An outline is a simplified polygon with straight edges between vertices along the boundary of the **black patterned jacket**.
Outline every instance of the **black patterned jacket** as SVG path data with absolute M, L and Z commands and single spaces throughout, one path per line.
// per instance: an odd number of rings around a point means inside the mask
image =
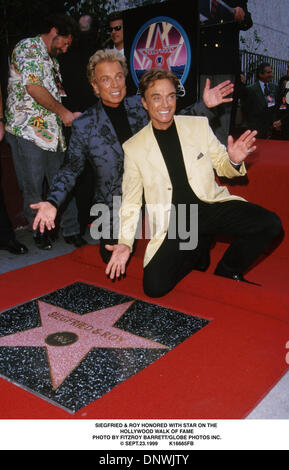
M 84 167 L 86 157 L 90 160 L 95 173 L 95 193 L 94 202 L 105 204 L 112 209 L 113 201 L 113 196 L 120 196 L 123 172 L 123 150 L 112 124 L 103 108 L 101 100 L 98 103 L 87 110 L 73 122 L 71 135 L 67 157 L 64 164 L 53 179 L 47 199 L 58 208 L 65 200 L 70 191 L 74 188 L 77 178 L 81 173 Z M 147 113 L 141 103 L 140 95 L 124 98 L 124 104 L 127 111 L 128 119 L 133 135 L 142 129 L 149 121 Z M 206 108 L 203 102 L 201 102 L 185 109 L 182 114 L 204 115 L 209 117 L 213 116 L 213 112 Z

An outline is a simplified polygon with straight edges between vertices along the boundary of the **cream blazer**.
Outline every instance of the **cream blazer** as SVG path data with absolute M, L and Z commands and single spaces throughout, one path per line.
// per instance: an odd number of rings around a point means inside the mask
M 137 227 L 144 194 L 150 229 L 150 241 L 147 246 L 144 258 L 145 267 L 159 248 L 167 233 L 171 210 L 172 194 L 172 184 L 162 155 L 156 139 L 150 122 L 147 126 L 123 144 L 124 154 L 124 171 L 122 187 L 123 193 L 120 211 L 120 221 L 119 242 L 127 245 L 132 248 Z M 231 195 L 226 187 L 218 185 L 215 178 L 215 170 L 218 176 L 224 176 L 230 178 L 246 174 L 244 162 L 237 171 L 230 162 L 225 147 L 218 140 L 210 128 L 206 117 L 182 116 L 175 116 L 175 122 L 181 145 L 186 170 L 190 186 L 199 199 L 209 203 L 232 200 L 232 199 L 245 200 L 240 197 Z

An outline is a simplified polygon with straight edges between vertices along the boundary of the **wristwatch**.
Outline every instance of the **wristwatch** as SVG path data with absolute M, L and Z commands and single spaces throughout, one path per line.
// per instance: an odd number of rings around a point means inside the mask
M 6 119 L 4 117 L 0 117 L 0 122 L 3 122 L 5 124 L 6 123 Z

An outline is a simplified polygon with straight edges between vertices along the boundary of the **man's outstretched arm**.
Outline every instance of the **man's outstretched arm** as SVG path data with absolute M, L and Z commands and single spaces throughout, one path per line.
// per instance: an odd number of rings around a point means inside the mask
M 218 106 L 221 104 L 231 102 L 233 101 L 233 98 L 228 96 L 233 93 L 234 89 L 234 84 L 228 80 L 222 82 L 216 86 L 210 89 L 210 80 L 211 79 L 207 78 L 205 84 L 203 92 L 203 100 L 207 108 L 212 108 Z
M 55 99 L 47 89 L 41 85 L 28 84 L 26 87 L 27 92 L 31 95 L 33 99 L 39 103 L 40 105 L 59 116 L 62 122 L 66 127 L 70 127 L 75 118 L 82 114 L 79 112 L 71 112 Z
M 234 84 L 228 80 L 225 81 L 210 89 L 210 80 L 211 79 L 207 78 L 205 84 L 203 92 L 202 100 L 199 101 L 187 107 L 180 111 L 180 114 L 200 116 L 206 116 L 209 120 L 215 116 L 215 108 L 220 105 L 225 103 L 232 102 L 233 98 L 229 96 L 233 94 L 234 88 Z

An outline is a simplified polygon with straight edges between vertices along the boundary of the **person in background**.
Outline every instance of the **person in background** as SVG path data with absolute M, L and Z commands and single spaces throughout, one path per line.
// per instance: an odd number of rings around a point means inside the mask
M 6 209 L 2 187 L 1 168 L 0 164 L 0 250 L 5 250 L 17 255 L 24 254 L 28 252 L 28 250 L 26 246 L 17 241 L 11 222 Z M 0 87 L 0 143 L 3 139 L 5 134 L 5 120 L 3 112 L 2 92 Z
M 110 38 L 112 43 L 112 47 L 114 48 L 124 55 L 124 38 L 123 21 L 122 14 L 117 12 L 118 13 L 113 13 L 109 16 L 108 20 L 109 26 Z
M 250 130 L 256 129 L 258 132 L 258 138 L 266 139 L 271 136 L 273 122 L 277 95 L 277 87 L 273 82 L 274 77 L 271 65 L 267 62 L 263 62 L 257 67 L 255 84 L 247 87 L 243 102 L 244 104 L 244 111 L 246 122 Z
M 274 114 L 273 131 L 272 138 L 280 140 L 289 140 L 289 75 L 281 77 L 279 81 L 276 105 Z
M 90 31 L 92 27 L 93 18 L 91 15 L 87 14 L 83 15 L 81 15 L 78 22 L 79 26 L 79 28 L 81 32 Z
M 78 21 L 79 31 L 75 39 L 66 54 L 62 54 L 59 58 L 60 69 L 65 96 L 62 101 L 67 108 L 74 112 L 78 111 L 83 112 L 90 107 L 96 104 L 97 99 L 87 78 L 87 65 L 90 58 L 99 47 L 99 30 L 98 25 L 95 19 L 92 15 L 86 14 L 81 16 Z M 77 181 L 72 194 L 75 198 L 78 211 L 78 219 L 80 226 L 80 234 L 84 235 L 90 220 L 90 209 L 92 202 L 94 187 L 94 181 L 93 170 L 88 159 L 83 170 Z M 71 135 L 71 127 L 64 127 L 64 133 L 67 146 L 68 148 Z
M 90 15 L 81 15 L 78 21 L 79 30 L 74 40 L 66 53 L 60 55 L 58 59 L 62 78 L 62 84 L 66 94 L 63 98 L 63 102 L 68 108 L 74 112 L 78 111 L 82 112 L 96 103 L 96 98 L 90 85 L 87 79 L 86 70 L 90 58 L 100 46 L 99 41 L 98 26 L 95 19 Z M 67 134 L 70 135 L 70 128 L 67 128 Z
M 34 218 L 34 211 L 30 208 L 30 204 L 43 199 L 43 185 L 45 178 L 49 184 L 63 162 L 66 145 L 62 129 L 62 125 L 69 127 L 80 113 L 71 111 L 64 106 L 61 101 L 64 94 L 57 58 L 60 54 L 66 53 L 73 40 L 76 30 L 75 22 L 67 15 L 52 15 L 45 20 L 40 34 L 35 37 L 22 40 L 15 47 L 12 53 L 6 107 L 6 138 L 11 148 L 15 170 L 19 186 L 23 194 L 24 214 L 31 226 Z M 60 219 L 60 224 L 65 241 L 77 247 L 87 243 L 81 238 L 75 201 L 73 198 L 67 206 Z M 38 248 L 47 250 L 53 247 L 47 233 L 41 233 L 36 230 L 33 234 L 33 238 Z

